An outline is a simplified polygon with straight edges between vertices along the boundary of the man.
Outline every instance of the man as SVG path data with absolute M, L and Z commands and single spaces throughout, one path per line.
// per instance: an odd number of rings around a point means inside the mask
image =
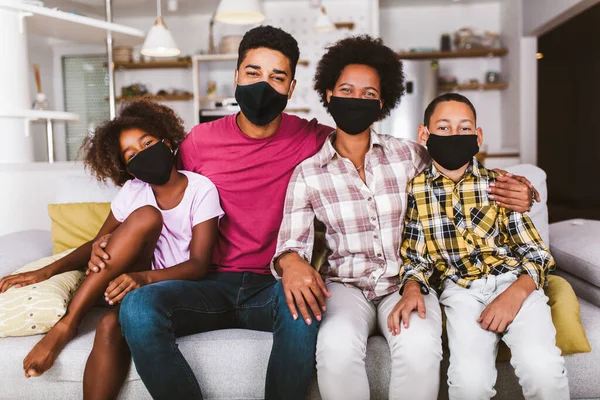
M 175 282 L 146 286 L 133 292 L 125 298 L 121 307 L 120 321 L 137 369 L 153 398 L 201 398 L 201 390 L 190 367 L 176 345 L 175 337 L 218 329 L 241 328 L 273 332 L 273 347 L 267 373 L 265 397 L 269 399 L 304 399 L 314 372 L 316 336 L 327 292 L 320 276 L 313 268 L 303 268 L 284 274 L 280 284 L 270 274 L 270 263 L 275 251 L 277 233 L 281 223 L 286 188 L 294 168 L 301 162 L 317 152 L 333 129 L 282 112 L 295 87 L 294 75 L 299 56 L 298 43 L 286 32 L 270 26 L 261 26 L 248 31 L 240 44 L 237 70 L 235 74 L 236 97 L 242 111 L 236 115 L 194 127 L 180 148 L 180 157 L 183 168 L 205 175 L 217 186 L 225 215 L 221 220 L 213 260 L 213 272 L 199 282 Z M 110 257 L 101 248 L 106 246 L 107 237 L 95 243 L 91 261 L 92 269 L 102 268 L 102 257 Z M 515 191 L 515 202 L 527 208 L 529 201 Z M 288 311 L 290 305 L 297 305 L 302 317 Z M 512 179 L 512 189 L 526 187 Z M 315 294 L 321 299 L 321 306 L 317 306 Z

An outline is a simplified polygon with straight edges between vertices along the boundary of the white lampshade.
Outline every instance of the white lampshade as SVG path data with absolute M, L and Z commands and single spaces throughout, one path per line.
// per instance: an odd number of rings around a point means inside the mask
M 333 22 L 328 15 L 324 7 L 322 7 L 319 13 L 319 15 L 313 27 L 314 30 L 318 32 L 330 32 L 335 30 L 336 28 Z
M 158 17 L 147 35 L 142 48 L 141 54 L 152 57 L 172 57 L 177 56 L 181 53 L 175 42 L 171 33 L 166 26 L 162 17 Z
M 261 0 L 221 0 L 215 14 L 215 20 L 226 24 L 243 25 L 249 25 L 258 24 L 264 21 L 266 17 L 262 9 Z

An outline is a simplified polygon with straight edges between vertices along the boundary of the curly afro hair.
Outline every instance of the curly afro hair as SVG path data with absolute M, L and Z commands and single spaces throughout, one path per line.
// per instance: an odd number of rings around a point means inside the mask
M 381 98 L 383 104 L 379 120 L 389 115 L 391 110 L 396 107 L 405 91 L 403 70 L 402 65 L 395 52 L 385 45 L 380 38 L 374 38 L 368 35 L 361 35 L 343 39 L 328 47 L 326 52 L 318 63 L 314 81 L 314 88 L 317 92 L 323 105 L 327 108 L 327 90 L 333 90 L 343 70 L 347 65 L 354 64 L 366 65 L 376 70 L 380 76 Z
M 84 141 L 80 149 L 85 167 L 101 182 L 112 181 L 117 185 L 121 186 L 133 177 L 125 171 L 127 169 L 120 146 L 120 135 L 124 130 L 137 128 L 159 139 L 168 139 L 174 152 L 178 148 L 186 135 L 186 133 L 182 119 L 169 107 L 147 100 L 141 100 L 126 104 L 121 110 L 118 117 L 99 126 Z
M 292 78 L 294 78 L 297 64 L 299 59 L 299 49 L 297 41 L 288 33 L 276 27 L 267 25 L 263 26 L 259 26 L 250 30 L 244 35 L 239 47 L 238 51 L 237 70 L 245 58 L 249 50 L 260 48 L 267 48 L 281 52 L 289 60 L 292 74 Z

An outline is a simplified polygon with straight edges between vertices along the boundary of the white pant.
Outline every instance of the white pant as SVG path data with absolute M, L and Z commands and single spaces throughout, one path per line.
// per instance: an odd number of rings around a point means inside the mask
M 378 330 L 387 339 L 391 354 L 391 375 L 389 399 L 426 400 L 436 400 L 438 395 L 440 362 L 442 358 L 441 333 L 441 312 L 438 299 L 435 294 L 425 295 L 426 319 L 421 319 L 416 312 L 411 313 L 408 330 L 401 326 L 401 334 L 392 336 L 387 327 L 387 319 L 389 314 L 400 299 L 400 295 L 396 292 L 387 296 L 377 305 L 366 300 L 361 291 L 354 287 L 347 287 L 340 283 L 330 283 L 327 287 L 333 297 L 327 299 L 327 308 L 319 330 L 316 353 L 318 380 L 321 396 L 325 400 L 335 399 L 346 400 L 366 400 L 370 398 L 369 384 L 365 367 L 367 339 Z
M 477 321 L 483 311 L 496 297 L 507 289 L 518 277 L 513 273 L 507 273 L 499 276 L 492 276 L 474 281 L 469 289 L 462 288 L 450 281 L 446 281 L 440 299 L 447 317 L 446 327 L 450 352 L 450 364 L 448 373 L 449 396 L 450 400 L 491 399 L 496 393 L 494 387 L 497 375 L 495 364 L 498 345 L 500 337 L 509 346 L 512 355 L 511 363 L 522 387 L 525 399 L 554 400 L 570 399 L 567 376 L 561 352 L 555 345 L 555 328 L 552 322 L 550 308 L 547 304 L 548 299 L 542 290 L 536 290 L 528 297 L 514 320 L 503 335 L 484 330 Z

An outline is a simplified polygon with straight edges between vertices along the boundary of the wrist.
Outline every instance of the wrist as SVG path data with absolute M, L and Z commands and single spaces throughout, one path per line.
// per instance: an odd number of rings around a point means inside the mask
M 287 252 L 283 254 L 277 259 L 276 266 L 280 267 L 279 268 L 279 273 L 282 277 L 285 270 L 292 268 L 295 265 L 298 258 L 300 258 L 300 257 L 297 253 L 293 252 Z
M 136 273 L 140 279 L 142 285 L 147 285 L 153 283 L 152 280 L 152 275 L 149 273 L 152 271 L 142 271 Z
M 417 293 L 421 294 L 421 285 L 418 281 L 410 280 L 405 284 L 404 289 L 404 294 L 412 294 Z

